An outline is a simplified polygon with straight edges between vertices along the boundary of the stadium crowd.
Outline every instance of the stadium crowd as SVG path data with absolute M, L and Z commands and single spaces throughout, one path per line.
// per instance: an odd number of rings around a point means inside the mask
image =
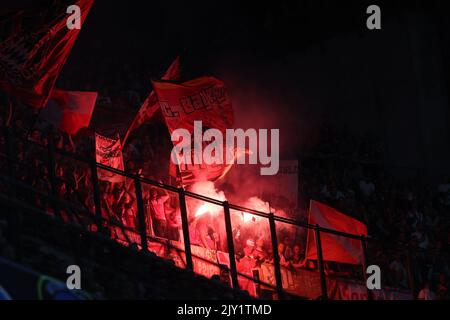
M 372 137 L 367 136 L 358 141 L 325 125 L 318 148 L 303 159 L 300 174 L 300 196 L 305 208 L 309 199 L 317 199 L 367 223 L 370 235 L 377 240 L 369 243 L 369 261 L 387 271 L 383 281 L 386 285 L 404 288 L 411 287 L 411 277 L 420 287 L 413 288 L 423 297 L 448 298 L 448 280 L 450 273 L 448 256 L 450 240 L 449 225 L 450 193 L 450 179 L 446 178 L 437 186 L 431 188 L 417 180 L 404 182 L 393 177 L 381 164 L 382 144 Z M 92 132 L 86 129 L 73 138 L 53 129 L 39 118 L 26 112 L 21 113 L 8 122 L 8 115 L 2 114 L 0 125 L 10 125 L 11 148 L 18 161 L 14 173 L 18 178 L 46 194 L 51 194 L 51 182 L 46 161 L 46 146 L 51 136 L 57 148 L 86 157 L 93 158 L 95 143 Z M 160 182 L 169 183 L 167 161 L 171 145 L 163 126 L 156 122 L 142 127 L 133 134 L 124 150 L 124 161 L 128 172 L 141 175 Z M 181 242 L 181 221 L 177 195 L 144 185 L 143 190 L 147 235 Z M 61 198 L 76 204 L 92 214 L 95 210 L 89 166 L 85 163 L 58 154 L 56 161 L 56 194 Z M 118 225 L 123 224 L 136 234 L 139 230 L 134 183 L 130 178 L 118 183 L 100 182 L 102 217 Z M 266 227 L 255 230 L 238 225 L 233 231 L 238 258 L 238 268 L 249 269 L 264 262 L 273 262 L 269 233 Z M 196 219 L 190 211 L 191 231 L 192 243 L 208 249 L 227 251 L 223 225 L 204 219 Z M 304 261 L 304 238 L 287 230 L 281 230 L 279 236 L 280 264 L 286 268 L 316 268 L 315 264 Z M 330 275 L 362 279 L 361 269 L 329 262 L 325 271 Z M 135 248 L 139 241 L 116 228 L 109 228 L 110 237 L 124 243 L 133 242 Z M 30 201 L 54 216 L 54 208 L 41 197 L 36 196 Z M 67 221 L 79 223 L 79 218 L 61 208 L 59 213 Z M 10 255 L 11 247 L 2 247 L 2 254 Z M 91 230 L 96 230 L 97 226 L 91 220 L 88 224 Z M 393 247 L 393 243 L 403 246 L 404 250 Z M 5 171 L 7 163 L 4 158 L 2 164 Z M 6 147 L 3 137 L 3 153 Z M 32 131 L 29 124 L 34 123 Z
M 305 212 L 310 199 L 320 200 L 366 223 L 370 234 L 375 240 L 369 242 L 369 262 L 380 266 L 383 271 L 383 283 L 407 289 L 415 279 L 415 292 L 420 299 L 448 299 L 450 236 L 449 222 L 450 200 L 450 177 L 443 177 L 437 186 L 418 178 L 407 181 L 395 177 L 381 159 L 383 145 L 377 138 L 369 135 L 359 138 L 326 125 L 321 130 L 321 140 L 308 156 L 301 155 L 300 186 L 300 212 Z M 109 233 L 109 237 L 136 249 L 139 243 L 139 226 L 134 182 L 129 178 L 117 183 L 99 181 L 102 218 L 115 226 L 99 230 L 92 217 L 95 211 L 92 180 L 89 164 L 58 154 L 56 160 L 55 172 L 49 172 L 47 146 L 51 140 L 58 148 L 90 159 L 96 154 L 93 130 L 82 130 L 76 137 L 70 137 L 52 128 L 27 108 L 15 102 L 11 110 L 3 98 L 0 102 L 0 127 L 9 126 L 10 146 L 0 133 L 0 152 L 13 154 L 16 159 L 9 164 L 3 156 L 0 160 L 0 173 L 10 171 L 15 177 L 44 194 L 52 194 L 76 206 L 79 210 L 62 206 L 57 209 L 43 197 L 32 193 L 20 194 L 25 202 L 46 211 L 50 216 L 60 215 L 64 221 L 87 226 L 90 230 Z M 149 79 L 158 73 L 151 69 L 169 62 L 149 59 L 148 53 L 142 50 L 142 40 L 147 38 L 147 29 L 135 27 L 141 19 L 134 19 L 126 31 L 120 23 L 121 33 L 111 25 L 106 33 L 102 28 L 89 39 L 84 40 L 82 54 L 74 52 L 72 63 L 66 65 L 57 83 L 57 87 L 75 90 L 100 91 L 91 127 L 107 137 L 119 132 L 123 137 L 131 119 L 148 94 Z M 149 125 L 142 126 L 131 135 L 123 153 L 126 171 L 169 184 L 168 162 L 171 145 L 166 128 L 156 120 Z M 146 230 L 148 235 L 181 242 L 181 222 L 177 194 L 167 193 L 144 184 L 143 191 Z M 257 228 L 238 226 L 233 231 L 239 268 L 248 270 L 259 264 L 273 261 L 267 225 Z M 306 12 L 300 4 L 289 5 L 283 2 L 278 9 L 284 12 L 279 22 L 273 6 L 264 7 L 263 25 L 266 31 L 260 40 L 267 45 L 267 36 L 278 39 L 278 31 L 295 30 L 296 22 L 309 19 L 297 19 Z M 281 266 L 291 269 L 316 269 L 315 265 L 304 262 L 305 246 L 304 232 L 299 235 L 287 229 L 279 231 L 279 249 Z M 195 211 L 190 210 L 192 244 L 214 250 L 227 251 L 223 225 L 207 219 L 195 219 Z M 230 29 L 234 29 L 243 43 L 254 37 L 246 23 L 247 17 L 214 24 L 228 26 L 215 34 L 213 28 L 199 32 L 194 28 L 179 28 L 190 34 L 189 41 L 204 42 L 206 31 L 211 43 L 221 43 L 232 38 Z M 0 254 L 14 261 L 19 254 L 17 245 L 6 240 L 7 221 L 0 221 Z M 362 279 L 361 268 L 327 262 L 326 274 Z M 128 282 L 117 279 L 111 282 L 118 288 L 99 289 L 99 297 L 106 296 L 105 292 L 114 292 L 111 297 L 149 297 L 122 286 Z M 152 42 L 169 49 L 175 35 L 167 31 L 161 35 L 154 34 Z M 34 255 L 38 267 L 45 263 L 45 258 Z M 5 184 L 0 184 L 1 193 L 12 192 Z M 65 230 L 55 234 L 55 239 L 65 239 Z M 93 260 L 97 254 L 88 250 L 86 260 Z M 182 24 L 186 20 L 173 18 L 173 9 L 165 13 Z M 94 293 L 97 275 L 90 277 Z M 79 244 L 78 255 L 84 255 L 83 245 Z M 199 59 L 205 58 L 211 52 L 204 50 Z M 109 54 L 100 56 L 95 53 L 114 52 L 113 56 Z M 112 113 L 115 121 L 104 121 Z M 128 233 L 118 226 L 123 225 L 132 231 Z M 191 15 L 181 14 L 179 18 L 189 19 Z M 300 214 L 295 218 L 306 219 L 306 214 Z M 133 270 L 131 262 L 125 269 Z M 123 277 L 133 277 L 131 272 Z M 193 37 L 197 32 L 201 37 Z
M 379 140 L 369 135 L 358 139 L 329 125 L 322 130 L 322 141 L 311 157 L 303 160 L 300 173 L 301 195 L 304 199 L 316 199 L 328 204 L 366 223 L 368 228 L 369 235 L 378 240 L 369 243 L 369 263 L 376 264 L 383 270 L 389 270 L 385 280 L 392 285 L 408 287 L 408 266 L 416 283 L 416 290 L 424 294 L 420 289 L 429 290 L 431 296 L 449 299 L 448 282 L 450 274 L 450 258 L 449 254 L 450 244 L 450 177 L 446 176 L 436 185 L 422 179 L 418 170 L 413 172 L 413 179 L 400 179 L 395 177 L 394 172 L 399 172 L 403 168 L 390 168 L 383 165 L 381 157 L 383 145 Z M 395 250 L 393 244 L 398 245 Z

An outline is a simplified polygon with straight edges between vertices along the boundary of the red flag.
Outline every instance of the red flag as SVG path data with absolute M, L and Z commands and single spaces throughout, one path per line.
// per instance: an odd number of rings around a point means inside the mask
M 91 119 L 97 97 L 97 92 L 85 92 L 67 91 L 56 89 L 54 89 L 48 102 L 46 107 L 42 110 L 41 114 L 42 118 L 53 124 L 56 127 L 70 135 L 75 135 L 82 127 L 88 127 Z
M 359 236 L 363 235 L 367 237 L 367 228 L 365 224 L 317 201 L 310 201 L 309 220 L 309 224 L 314 225 L 318 224 L 321 227 Z M 353 239 L 324 232 L 320 233 L 323 257 L 324 261 L 330 261 L 349 264 L 362 264 L 363 255 L 361 241 L 357 239 Z M 308 229 L 307 238 L 307 247 L 305 256 L 307 260 L 317 260 L 317 252 L 315 238 L 315 231 L 312 229 Z
M 165 120 L 171 134 L 177 129 L 185 129 L 189 131 L 192 136 L 194 133 L 194 121 L 202 121 L 202 125 L 206 128 L 213 128 L 221 131 L 225 138 L 226 129 L 232 128 L 234 121 L 232 106 L 223 82 L 213 77 L 202 77 L 180 84 L 176 84 L 167 82 L 155 81 L 153 83 Z M 214 181 L 224 176 L 231 166 L 225 163 L 212 165 L 200 164 L 182 164 L 178 167 L 184 184 L 191 184 L 197 181 L 203 180 Z M 173 175 L 173 164 L 171 160 L 171 172 Z
M 169 67 L 166 72 L 160 80 L 171 81 L 179 80 L 181 76 L 181 69 L 180 58 L 178 55 Z
M 123 146 L 127 140 L 130 133 L 152 118 L 156 111 L 158 111 L 160 107 L 156 94 L 152 91 L 142 105 L 135 118 L 129 128 L 127 132 L 123 141 Z M 162 78 L 162 80 L 169 80 L 174 81 L 179 79 L 181 74 L 180 59 L 179 55 L 171 64 Z
M 50 11 L 55 13 L 50 16 L 45 12 L 22 12 L 26 17 L 28 21 L 31 15 L 33 23 L 22 25 L 18 32 L 13 30 L 0 44 L 0 88 L 14 96 L 26 104 L 38 108 L 45 106 L 58 76 L 67 59 L 79 33 L 80 29 L 69 29 L 66 24 L 69 16 L 66 12 L 68 3 L 57 0 Z M 79 0 L 72 3 L 79 6 L 81 11 L 81 24 L 83 24 L 93 4 L 93 0 Z
M 124 169 L 123 155 L 122 155 L 120 139 L 119 136 L 116 140 L 105 137 L 96 133 L 95 135 L 96 141 L 96 162 L 112 168 L 123 171 Z M 125 181 L 125 177 L 103 169 L 98 169 L 98 179 L 111 182 L 121 182 Z

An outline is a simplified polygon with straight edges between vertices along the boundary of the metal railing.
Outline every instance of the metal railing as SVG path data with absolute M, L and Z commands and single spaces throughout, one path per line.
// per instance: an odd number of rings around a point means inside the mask
M 321 298 L 328 299 L 328 293 L 325 269 L 325 262 L 323 258 L 321 238 L 321 233 L 327 233 L 360 241 L 363 252 L 363 267 L 367 266 L 366 247 L 367 242 L 374 240 L 361 235 L 350 234 L 322 227 L 318 225 L 312 225 L 291 219 L 277 216 L 272 212 L 264 212 L 248 208 L 211 198 L 169 185 L 164 184 L 144 177 L 115 169 L 98 163 L 92 158 L 87 159 L 78 155 L 56 148 L 51 138 L 46 146 L 38 144 L 36 145 L 47 150 L 47 167 L 50 186 L 50 194 L 53 198 L 57 198 L 57 178 L 55 173 L 57 162 L 57 154 L 83 163 L 89 167 L 93 194 L 92 195 L 95 208 L 95 214 L 94 219 L 100 232 L 104 226 L 104 217 L 102 217 L 102 206 L 100 184 L 97 171 L 101 169 L 124 177 L 133 181 L 137 208 L 138 228 L 141 250 L 148 251 L 148 240 L 153 238 L 148 232 L 146 225 L 146 214 L 144 206 L 142 184 L 148 185 L 174 193 L 178 195 L 180 210 L 186 267 L 194 272 L 193 253 L 192 255 L 188 213 L 186 201 L 187 197 L 222 207 L 223 211 L 229 259 L 229 268 L 231 275 L 231 281 L 233 288 L 239 288 L 239 277 L 247 277 L 238 271 L 236 263 L 236 254 L 234 244 L 231 214 L 230 210 L 248 213 L 268 221 L 270 233 L 270 242 L 272 247 L 275 287 L 278 297 L 283 298 L 288 294 L 283 287 L 282 275 L 278 247 L 279 240 L 277 236 L 276 223 L 281 223 L 314 231 L 317 251 L 317 267 L 320 277 Z M 17 162 L 13 148 L 14 142 L 9 129 L 3 127 L 5 151 L 3 155 L 6 160 L 6 167 L 8 176 L 13 177 L 14 166 Z M 60 203 L 52 202 L 55 215 L 59 216 L 62 208 Z M 127 226 L 121 225 L 120 227 L 126 230 Z M 266 282 L 261 285 L 270 286 Z M 367 297 L 371 297 L 369 290 Z M 257 283 L 258 280 L 251 279 Z

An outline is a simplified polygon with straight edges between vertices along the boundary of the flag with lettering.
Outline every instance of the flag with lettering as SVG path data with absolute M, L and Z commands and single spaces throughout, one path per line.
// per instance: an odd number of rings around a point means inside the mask
M 367 228 L 365 224 L 357 220 L 342 213 L 335 209 L 312 199 L 310 203 L 309 220 L 309 225 L 319 225 L 320 227 L 334 230 L 354 235 L 358 237 L 362 235 L 367 236 Z M 325 232 L 320 232 L 323 260 L 349 264 L 361 264 L 363 260 L 363 254 L 361 240 L 350 238 Z M 307 247 L 305 256 L 307 260 L 317 260 L 317 251 L 315 233 L 314 229 L 308 229 L 307 236 Z
M 233 128 L 234 120 L 232 105 L 225 86 L 223 82 L 213 77 L 202 77 L 180 84 L 161 81 L 153 81 L 153 85 L 164 117 L 169 130 L 171 134 L 177 129 L 186 129 L 190 134 L 192 139 L 191 143 L 191 147 L 201 144 L 204 148 L 210 143 L 202 141 L 194 141 L 194 130 L 199 130 L 194 127 L 194 121 L 202 121 L 202 130 L 215 129 L 220 131 L 225 139 L 227 129 Z M 180 157 L 181 160 L 178 166 L 179 174 L 184 185 L 192 184 L 198 181 L 214 181 L 221 178 L 230 170 L 231 166 L 224 161 L 217 163 L 207 164 L 202 160 L 200 164 L 195 164 L 194 158 L 202 157 L 202 155 L 192 154 L 191 164 L 187 161 L 183 161 L 184 156 Z M 220 146 L 217 148 L 223 148 L 223 161 L 228 151 L 223 144 L 223 141 L 216 141 Z M 170 172 L 173 176 L 175 170 L 172 160 Z M 186 142 L 180 141 L 174 145 Z
M 93 4 L 93 0 L 79 0 L 69 3 L 65 0 L 52 1 L 52 7 L 34 8 L 21 10 L 0 18 L 0 24 L 2 28 L 0 43 L 0 89 L 14 96 L 25 104 L 37 108 L 41 108 L 45 106 L 53 88 L 56 80 L 72 49 L 81 29 L 69 29 L 67 23 L 71 16 L 67 11 L 69 5 L 77 5 L 80 9 L 80 27 L 82 26 Z
M 112 139 L 101 135 L 97 133 L 95 134 L 96 148 L 96 159 L 97 163 L 122 171 L 124 170 L 124 164 L 122 151 L 120 137 L 117 137 L 117 139 Z M 99 180 L 107 181 L 115 183 L 116 182 L 125 182 L 125 177 L 110 171 L 102 169 L 98 169 L 98 176 Z
M 51 123 L 56 127 L 70 135 L 75 135 L 81 128 L 88 127 L 90 122 L 97 98 L 97 92 L 89 92 L 67 91 L 58 89 L 54 89 L 46 106 L 41 112 L 41 118 Z

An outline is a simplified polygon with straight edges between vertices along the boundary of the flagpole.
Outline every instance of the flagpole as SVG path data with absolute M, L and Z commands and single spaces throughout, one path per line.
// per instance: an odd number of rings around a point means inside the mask
M 178 179 L 177 183 L 179 188 L 184 188 L 183 184 L 182 175 L 181 177 L 181 172 L 178 165 L 174 165 L 176 166 L 176 171 Z M 170 159 L 169 161 L 171 161 Z
M 5 124 L 6 127 L 10 127 L 11 125 L 11 123 L 13 115 L 13 110 L 12 101 L 10 97 L 9 96 L 7 97 L 9 108 L 9 113 L 8 118 Z
M 124 148 L 129 136 L 133 130 L 131 130 L 129 129 L 133 128 L 134 124 L 136 120 L 136 117 L 131 124 L 121 144 L 121 150 L 122 152 Z
M 68 139 L 72 147 L 74 153 L 76 153 L 76 147 L 74 142 L 72 138 L 72 135 L 68 134 L 67 133 Z

